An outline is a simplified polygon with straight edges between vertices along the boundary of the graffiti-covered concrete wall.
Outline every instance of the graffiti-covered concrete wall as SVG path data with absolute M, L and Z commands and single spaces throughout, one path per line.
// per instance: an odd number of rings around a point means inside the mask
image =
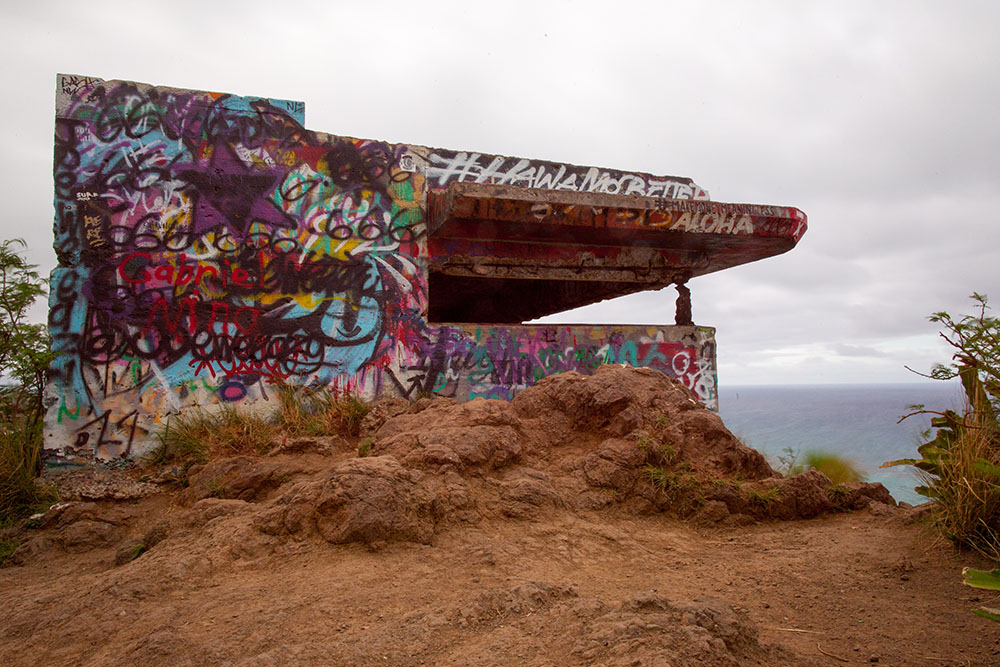
M 69 459 L 135 457 L 156 444 L 152 436 L 172 415 L 188 409 L 234 403 L 265 409 L 277 382 L 327 387 L 368 396 L 436 393 L 464 400 L 480 396 L 506 398 L 551 373 L 573 370 L 588 373 L 603 362 L 651 366 L 683 381 L 711 406 L 715 405 L 716 374 L 713 330 L 705 327 L 530 326 L 488 309 L 484 320 L 428 321 L 431 274 L 451 277 L 436 294 L 458 318 L 475 312 L 460 291 L 476 280 L 427 249 L 434 238 L 428 216 L 428 194 L 462 182 L 574 193 L 703 200 L 708 195 L 690 180 L 338 137 L 305 129 L 303 103 L 155 87 L 134 83 L 59 75 L 54 160 L 55 245 L 60 265 L 52 274 L 49 324 L 56 356 L 49 385 L 46 448 Z M 628 279 L 605 283 L 584 275 L 572 294 L 590 301 L 651 286 Z M 507 274 L 497 279 L 486 269 L 484 288 L 513 289 Z M 545 268 L 532 285 L 555 285 L 562 278 Z M 560 246 L 558 234 L 548 236 L 554 257 Z M 565 309 L 554 299 L 547 312 Z M 659 287 L 676 280 L 666 273 Z

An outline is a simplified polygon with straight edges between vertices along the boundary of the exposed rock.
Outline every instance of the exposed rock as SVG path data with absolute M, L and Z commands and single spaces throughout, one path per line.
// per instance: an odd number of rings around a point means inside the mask
M 346 442 L 341 436 L 316 436 L 314 437 L 300 437 L 284 439 L 268 452 L 268 456 L 275 456 L 285 454 L 293 454 L 314 453 L 330 457 L 340 446 L 346 446 Z
M 204 498 L 232 498 L 248 501 L 260 500 L 269 492 L 287 482 L 296 474 L 301 472 L 301 468 L 294 465 L 272 461 L 264 461 L 246 455 L 214 461 L 204 465 L 192 466 L 188 473 L 189 486 L 183 494 L 184 502 L 193 503 Z
M 518 517 L 524 517 L 533 516 L 543 509 L 561 507 L 563 503 L 562 499 L 545 474 L 536 471 L 504 481 L 501 485 L 502 512 L 505 516 Z
M 869 501 L 867 507 L 869 513 L 874 516 L 885 517 L 894 517 L 898 509 L 888 504 L 875 501 Z
M 747 491 L 750 495 L 752 513 L 758 516 L 782 519 L 811 518 L 831 510 L 833 506 L 825 490 L 833 483 L 823 474 L 813 468 L 793 477 L 766 479 L 748 486 Z
M 146 551 L 147 547 L 143 541 L 139 540 L 127 540 L 116 551 L 114 562 L 115 566 L 121 566 L 137 558 Z
M 431 507 L 431 512 L 436 522 L 456 523 L 461 522 L 477 522 L 483 517 L 471 495 L 467 482 L 454 470 L 444 470 L 441 474 L 425 476 L 421 481 L 423 485 L 433 496 Z
M 376 402 L 362 420 L 360 427 L 360 433 L 363 437 L 372 435 L 379 430 L 386 421 L 391 418 L 411 410 L 412 403 L 404 398 L 387 398 Z
M 633 466 L 624 466 L 594 454 L 586 459 L 583 466 L 584 476 L 588 484 L 598 487 L 622 490 L 631 490 L 638 477 L 638 468 Z
M 255 525 L 262 531 L 271 535 L 316 533 L 332 543 L 392 541 L 429 542 L 433 532 L 433 522 L 431 517 L 432 495 L 419 484 L 420 474 L 403 468 L 393 457 L 380 456 L 349 460 L 335 467 L 318 480 L 296 484 L 277 498 L 271 508 L 255 517 Z
M 707 502 L 717 501 L 723 503 L 726 507 L 728 512 L 734 514 L 747 512 L 749 506 L 748 499 L 739 483 L 733 480 L 724 479 L 720 479 L 712 482 L 705 486 L 703 494 Z
M 581 640 L 574 646 L 574 654 L 581 659 L 607 665 L 633 665 L 631 656 L 639 652 L 659 664 L 670 665 L 705 664 L 716 665 L 769 664 L 802 664 L 791 656 L 759 644 L 756 626 L 745 614 L 735 611 L 722 601 L 709 598 L 677 603 L 653 592 L 646 592 L 624 600 L 617 610 L 609 611 L 595 617 L 584 625 Z
M 253 526 L 256 535 L 304 538 L 314 535 L 333 543 L 360 542 L 371 546 L 396 541 L 430 542 L 438 526 L 502 517 L 529 519 L 559 508 L 590 510 L 613 507 L 635 515 L 668 511 L 703 525 L 737 525 L 755 520 L 809 518 L 825 512 L 863 508 L 873 503 L 894 504 L 881 484 L 835 484 L 815 470 L 786 479 L 776 474 L 760 454 L 746 447 L 682 385 L 653 370 L 604 365 L 592 377 L 570 372 L 545 378 L 510 401 L 478 399 L 464 403 L 438 398 L 424 398 L 412 404 L 397 400 L 379 402 L 365 425 L 374 434 L 373 457 L 350 458 L 341 438 L 291 438 L 279 445 L 281 459 L 237 456 L 191 467 L 182 499 L 190 508 L 148 529 L 142 537 L 143 548 L 151 548 L 173 533 L 230 525 L 227 518 L 246 514 L 240 525 Z M 46 544 L 67 550 L 83 550 L 119 543 L 130 515 L 126 509 L 79 502 L 56 504 L 36 522 L 49 532 Z M 292 452 L 327 454 L 332 468 L 318 468 L 315 456 L 288 461 Z
M 745 479 L 756 480 L 772 477 L 776 474 L 762 454 L 746 446 L 728 431 L 719 416 L 707 410 L 701 409 L 696 410 L 688 408 L 678 413 L 676 420 L 683 435 L 681 452 L 684 459 L 690 461 L 696 469 L 716 472 L 728 475 L 737 475 Z
M 535 418 L 546 416 L 564 415 L 568 420 L 556 425 L 605 432 L 612 435 L 625 435 L 638 428 L 642 423 L 642 402 L 638 394 L 652 384 L 662 385 L 659 379 L 670 381 L 661 373 L 651 371 L 655 376 L 636 377 L 637 383 L 622 383 L 617 373 L 624 367 L 601 366 L 593 376 L 584 376 L 572 371 L 543 378 L 535 385 L 519 393 L 511 403 L 514 412 L 522 417 Z
M 102 547 L 110 546 L 120 540 L 123 532 L 122 528 L 110 523 L 86 519 L 82 519 L 68 525 L 60 530 L 56 538 L 59 545 L 68 552 L 80 552 Z
M 703 473 L 736 475 L 749 480 L 762 479 L 777 475 L 761 454 L 747 447 L 728 431 L 718 416 L 704 408 L 687 388 L 656 370 L 610 365 L 604 365 L 591 377 L 571 372 L 547 377 L 517 395 L 510 404 L 512 412 L 521 418 L 523 432 L 535 434 L 536 449 L 556 447 L 587 441 L 595 435 L 603 436 L 600 441 L 607 444 L 610 438 L 636 443 L 647 439 L 651 448 L 669 447 L 695 470 Z M 595 470 L 605 466 L 591 462 L 597 486 L 612 485 L 616 488 L 625 481 L 620 475 L 612 482 L 610 469 Z M 593 454 L 620 466 L 640 466 L 644 461 L 618 457 L 594 450 Z
M 376 453 L 394 456 L 408 467 L 425 468 L 452 466 L 459 470 L 474 468 L 499 469 L 517 462 L 522 456 L 520 421 L 510 413 L 508 402 L 497 400 L 476 399 L 462 404 L 446 401 L 432 401 L 422 412 L 401 414 L 388 420 L 377 432 Z
M 570 585 L 554 585 L 543 582 L 529 581 L 505 591 L 484 591 L 466 605 L 452 613 L 452 621 L 464 629 L 473 628 L 485 625 L 497 625 L 512 617 L 523 616 L 541 611 L 551 606 L 558 601 L 578 597 L 577 591 Z
M 692 520 L 694 523 L 702 525 L 711 525 L 723 521 L 731 516 L 728 508 L 725 503 L 717 500 L 709 500 L 693 515 Z
M 142 538 L 142 542 L 146 545 L 147 548 L 151 548 L 165 539 L 169 536 L 173 529 L 173 523 L 168 519 L 161 519 L 145 532 Z
M 241 512 L 247 509 L 250 505 L 247 501 L 238 499 L 204 498 L 195 503 L 186 513 L 185 518 L 188 525 L 195 527 L 201 526 L 218 517 L 227 516 Z
M 905 510 L 903 514 L 903 522 L 909 524 L 924 520 L 930 517 L 935 508 L 936 504 L 932 501 L 928 501 L 912 507 Z
M 851 509 L 861 509 L 868 505 L 869 502 L 876 502 L 895 507 L 896 503 L 885 486 L 880 483 L 851 482 L 840 485 L 855 495 L 851 504 Z
M 171 484 L 180 483 L 184 476 L 183 470 L 177 466 L 166 466 L 159 469 L 149 477 L 147 481 L 153 484 Z
M 644 452 L 633 442 L 628 442 L 618 438 L 611 438 L 602 442 L 593 453 L 585 458 L 583 464 L 583 473 L 587 483 L 593 486 L 613 489 L 624 492 L 631 490 L 635 484 L 639 474 L 639 469 L 646 459 Z
M 23 564 L 51 549 L 77 553 L 110 546 L 118 542 L 125 533 L 130 520 L 135 518 L 136 513 L 124 507 L 90 502 L 73 501 L 54 504 L 37 519 L 37 527 L 46 530 L 41 534 L 32 535 L 20 545 L 10 559 L 10 564 Z

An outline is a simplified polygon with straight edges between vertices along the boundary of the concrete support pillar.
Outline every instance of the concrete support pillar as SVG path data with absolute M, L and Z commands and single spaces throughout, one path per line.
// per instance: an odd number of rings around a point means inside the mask
M 675 324 L 678 326 L 693 326 L 692 314 L 691 293 L 685 282 L 676 282 L 675 287 L 678 293 L 675 306 Z

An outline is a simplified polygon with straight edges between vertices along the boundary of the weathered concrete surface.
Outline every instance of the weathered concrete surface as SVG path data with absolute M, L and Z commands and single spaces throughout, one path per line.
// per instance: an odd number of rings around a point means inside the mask
M 657 288 L 790 249 L 805 230 L 805 216 L 795 209 L 708 202 L 708 194 L 690 179 L 338 137 L 305 129 L 303 103 L 150 86 L 60 74 L 55 137 L 55 248 L 61 265 L 52 274 L 49 323 L 56 357 L 48 389 L 47 448 L 63 457 L 85 459 L 139 455 L 156 443 L 151 434 L 180 410 L 231 403 L 266 407 L 277 381 L 376 395 L 411 397 L 430 391 L 465 400 L 479 395 L 509 397 L 548 374 L 570 369 L 586 373 L 607 362 L 653 366 L 682 381 L 709 405 L 715 405 L 714 330 L 704 327 L 526 327 L 527 319 L 639 290 Z
M 403 388 L 408 395 L 428 393 L 465 399 L 478 397 L 510 399 L 519 391 L 552 374 L 571 371 L 589 375 L 604 364 L 621 364 L 654 368 L 680 381 L 697 395 L 708 408 L 717 409 L 716 364 L 714 329 L 706 327 L 593 325 L 540 325 L 498 326 L 456 324 L 435 327 L 425 354 L 413 366 L 402 369 L 411 379 L 411 384 Z
M 428 192 L 429 226 L 430 320 L 518 323 L 604 299 L 650 289 L 659 289 L 695 277 L 791 250 L 806 230 L 805 215 L 793 208 L 665 199 L 554 190 L 530 190 L 504 185 L 453 183 L 445 190 Z

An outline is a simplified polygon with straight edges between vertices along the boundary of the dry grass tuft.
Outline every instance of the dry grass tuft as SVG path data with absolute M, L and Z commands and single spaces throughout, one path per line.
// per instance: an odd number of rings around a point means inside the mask
M 942 458 L 934 474 L 920 472 L 929 492 L 936 501 L 933 516 L 935 523 L 942 533 L 958 545 L 974 549 L 991 559 L 1000 561 L 1000 436 L 993 423 L 971 408 L 965 410 L 965 426 L 958 430 L 946 455 Z
M 301 436 L 317 436 L 335 434 L 355 436 L 359 434 L 362 421 L 372 408 L 355 396 L 347 394 L 338 395 L 325 389 L 313 390 L 288 384 L 277 387 L 278 410 L 268 418 L 227 404 L 217 411 L 189 411 L 171 418 L 158 436 L 160 444 L 146 459 L 155 465 L 182 463 L 187 466 L 206 462 L 212 453 L 225 454 L 241 453 L 262 454 L 269 450 L 280 435 Z
M 270 448 L 278 430 L 267 418 L 227 405 L 217 412 L 191 411 L 169 419 L 162 433 L 158 435 L 160 444 L 147 458 L 153 463 L 159 465 L 176 462 L 182 462 L 188 465 L 207 462 L 210 452 L 231 453 L 263 453 Z
M 284 385 L 278 388 L 279 408 L 274 421 L 281 430 L 291 435 L 316 435 L 343 434 L 354 436 L 359 434 L 362 421 L 372 408 L 353 394 L 337 394 L 326 389 L 313 390 L 293 385 Z

